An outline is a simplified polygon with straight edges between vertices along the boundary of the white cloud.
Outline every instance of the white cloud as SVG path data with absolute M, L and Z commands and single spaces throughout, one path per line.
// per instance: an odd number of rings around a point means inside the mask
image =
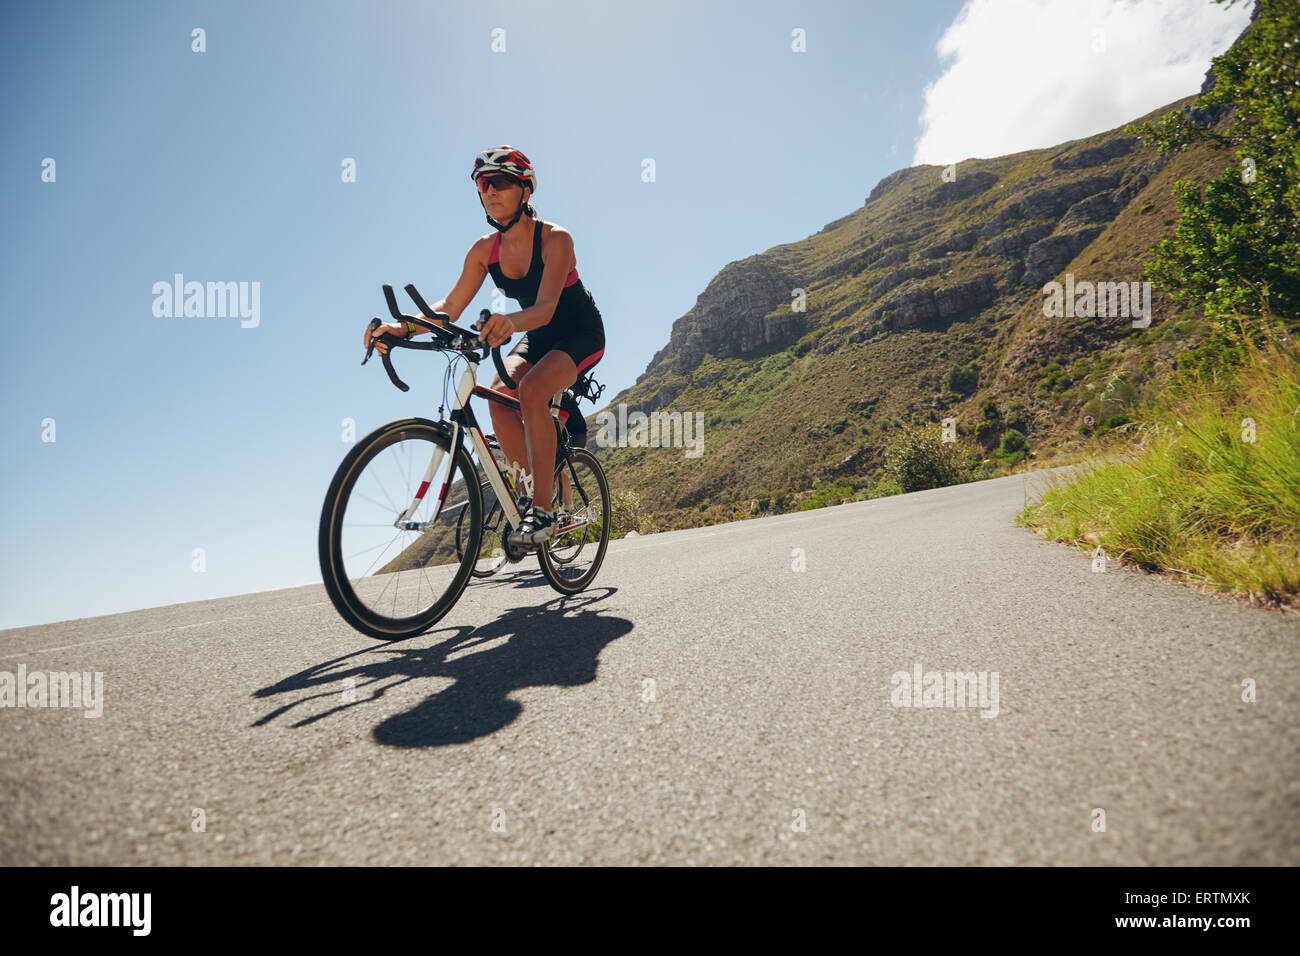
M 913 163 L 942 164 L 974 157 L 992 157 L 1051 145 L 1112 129 L 1168 103 L 1198 91 L 1213 56 L 1225 51 L 1250 20 L 1251 2 L 1226 7 L 1206 0 L 969 0 L 936 44 L 945 72 L 926 89 Z

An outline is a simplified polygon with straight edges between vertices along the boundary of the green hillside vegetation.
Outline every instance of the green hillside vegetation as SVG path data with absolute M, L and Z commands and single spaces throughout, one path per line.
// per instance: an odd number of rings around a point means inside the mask
M 1036 506 L 1026 506 L 1020 523 L 1041 529 L 1048 538 L 1102 551 L 1109 559 L 1171 574 L 1204 588 L 1244 595 L 1261 605 L 1300 607 L 1300 433 L 1300 352 L 1293 337 L 1279 332 L 1274 321 L 1272 335 L 1261 344 L 1243 342 L 1244 369 L 1215 369 L 1208 379 L 1184 370 L 1164 395 L 1134 413 L 1134 421 L 1124 427 L 1126 460 L 1090 466 L 1082 477 L 1050 489 Z
M 1175 300 L 1213 320 L 1212 331 L 1196 348 L 1179 355 L 1178 370 L 1160 393 L 1128 391 L 1107 424 L 1126 433 L 1125 459 L 1091 467 L 1082 478 L 1049 491 L 1036 507 L 1027 507 L 1020 520 L 1054 539 L 1097 549 L 1104 555 L 1211 589 L 1246 596 L 1256 604 L 1300 606 L 1300 346 L 1300 92 L 1300 7 L 1261 0 L 1246 35 L 1214 63 L 1214 81 L 1190 113 L 1177 113 L 1132 130 L 1172 154 L 1206 143 L 1219 150 L 1235 149 L 1235 161 L 1212 183 L 1179 182 L 1174 190 L 1179 219 L 1175 234 L 1157 244 L 1146 273 L 1172 291 Z M 1216 106 L 1231 108 L 1227 122 L 1204 122 Z M 1100 415 L 1112 411 L 1101 395 Z
M 1224 182 L 1240 163 L 1221 149 L 1238 123 L 1222 85 L 1214 103 L 1188 97 L 1119 129 L 1046 149 L 962 162 L 953 171 L 927 165 L 893 172 L 875 187 L 863 206 L 809 237 L 727 265 L 711 282 L 634 385 L 613 399 L 609 409 L 702 413 L 705 423 L 703 456 L 687 457 L 682 448 L 610 447 L 601 452 L 614 488 L 635 491 L 642 528 L 663 530 L 825 506 L 1120 453 L 1185 366 L 1224 346 L 1218 315 L 1158 262 L 1160 244 L 1186 232 L 1195 191 Z M 1153 281 L 1149 327 L 1135 327 L 1130 316 L 1056 317 L 1045 315 L 1043 285 L 1070 275 L 1093 283 Z M 1260 255 L 1257 235 L 1224 250 L 1238 264 L 1247 250 Z M 1170 148 L 1167 139 L 1190 124 L 1207 134 Z M 1273 136 L 1286 118 L 1269 113 Z M 1194 260 L 1203 274 L 1213 256 Z M 1260 168 L 1276 174 L 1264 151 Z M 1236 213 L 1249 207 L 1233 192 Z
M 955 182 L 944 182 L 941 167 L 916 167 L 886 176 L 863 207 L 803 241 L 779 247 L 726 268 L 711 288 L 739 266 L 741 289 L 767 270 L 783 290 L 804 289 L 807 311 L 795 314 L 784 291 L 767 313 L 745 320 L 752 325 L 798 320 L 793 339 L 739 353 L 732 338 L 691 331 L 686 316 L 675 325 L 672 339 L 634 386 L 614 398 L 609 407 L 704 413 L 704 454 L 688 459 L 680 448 L 608 448 L 601 452 L 614 487 L 634 488 L 659 529 L 686 527 L 799 508 L 808 500 L 834 504 L 848 496 L 827 488 L 851 489 L 852 497 L 870 497 L 902 490 L 886 471 L 891 447 L 918 429 L 939 445 L 942 419 L 956 418 L 956 465 L 942 477 L 969 480 L 997 475 L 1042 456 L 1081 453 L 1093 436 L 1077 430 L 1085 408 L 1104 404 L 1110 421 L 1152 377 L 1168 370 L 1178 352 L 1199 341 L 1209 328 L 1193 311 L 1175 312 L 1167 295 L 1154 296 L 1152 328 L 1135 331 L 1128 321 L 1044 319 L 1040 282 L 1025 283 L 1021 259 L 998 253 L 1017 249 L 1017 236 L 1049 238 L 1071 211 L 1071 184 L 1102 185 L 1124 194 L 1122 211 L 1097 226 L 1098 234 L 1043 281 L 1072 270 L 1095 280 L 1138 280 L 1153 244 L 1174 231 L 1173 183 L 1180 178 L 1206 182 L 1222 170 L 1207 147 L 1162 160 L 1157 150 L 1113 131 L 1058 147 L 959 164 Z M 904 324 L 887 306 L 908 307 L 908 295 L 927 283 L 939 290 L 985 281 L 992 291 L 966 308 Z M 1058 188 L 1065 193 L 1056 210 L 1016 209 L 1022 197 Z M 972 180 L 969 194 L 945 201 L 943 190 Z M 1006 448 L 1002 437 L 1013 430 L 1026 440 Z M 1079 155 L 1092 166 L 1068 165 Z

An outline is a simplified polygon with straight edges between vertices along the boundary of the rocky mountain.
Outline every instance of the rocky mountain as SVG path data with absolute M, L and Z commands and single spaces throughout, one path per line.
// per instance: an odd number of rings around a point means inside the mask
M 846 478 L 865 483 L 876 471 L 893 432 L 907 423 L 955 418 L 964 435 L 989 418 L 1001 429 L 1016 425 L 1037 447 L 1078 440 L 1078 412 L 1118 377 L 1139 385 L 1196 335 L 1195 317 L 1175 314 L 1166 296 L 1154 295 L 1151 328 L 1138 331 L 1128 315 L 1056 318 L 1044 314 L 1043 286 L 1068 274 L 1084 282 L 1139 282 L 1152 245 L 1174 229 L 1173 180 L 1208 179 L 1220 173 L 1225 157 L 1194 149 L 1168 159 L 1119 129 L 1057 146 L 944 167 L 918 166 L 891 173 L 874 188 L 862 206 L 809 237 L 727 264 L 674 324 L 668 340 L 633 386 L 611 400 L 634 411 L 702 413 L 706 427 L 704 454 L 691 460 L 672 448 L 609 448 L 606 459 L 615 484 L 639 490 L 668 527 L 733 516 L 760 500 L 792 502 L 822 481 Z M 1191 97 L 1141 119 L 1190 107 Z

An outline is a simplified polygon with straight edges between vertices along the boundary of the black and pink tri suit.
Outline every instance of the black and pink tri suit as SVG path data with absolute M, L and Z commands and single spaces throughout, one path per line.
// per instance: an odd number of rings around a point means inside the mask
M 602 317 L 590 292 L 584 287 L 575 267 L 568 275 L 551 319 L 546 325 L 526 332 L 509 354 L 520 356 L 533 366 L 548 352 L 555 349 L 563 351 L 571 357 L 580 374 L 594 365 L 604 355 L 605 337 Z M 525 276 L 516 279 L 505 275 L 499 263 L 500 232 L 494 237 L 488 267 L 496 286 L 526 309 L 536 302 L 544 267 L 541 254 L 543 220 L 535 220 L 533 244 L 529 269 Z

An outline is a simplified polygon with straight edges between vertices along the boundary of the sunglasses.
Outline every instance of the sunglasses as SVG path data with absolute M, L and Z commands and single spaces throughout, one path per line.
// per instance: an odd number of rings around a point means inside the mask
M 488 190 L 489 185 L 498 191 L 502 191 L 512 186 L 520 185 L 520 181 L 513 177 L 503 174 L 493 174 L 480 177 L 477 181 L 479 190 L 485 194 Z

